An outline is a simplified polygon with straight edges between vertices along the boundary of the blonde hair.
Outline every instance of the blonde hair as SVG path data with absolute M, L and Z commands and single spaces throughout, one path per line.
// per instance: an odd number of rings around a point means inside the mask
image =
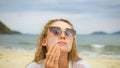
M 34 62 L 38 62 L 46 58 L 47 48 L 44 46 L 43 46 L 41 42 L 42 42 L 45 37 L 46 39 L 48 28 L 51 24 L 57 21 L 62 21 L 68 23 L 72 28 L 73 29 L 74 29 L 72 24 L 68 21 L 64 19 L 55 19 L 48 21 L 48 22 L 44 27 L 44 28 L 41 34 L 40 35 L 38 42 L 38 47 L 34 57 L 34 61 L 33 59 Z M 68 54 L 68 61 L 77 61 L 81 59 L 78 55 L 77 52 L 76 43 L 76 39 L 74 36 L 73 41 L 72 48 L 70 52 Z

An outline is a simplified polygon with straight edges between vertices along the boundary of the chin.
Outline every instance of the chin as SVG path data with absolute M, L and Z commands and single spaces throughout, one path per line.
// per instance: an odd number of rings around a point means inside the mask
M 61 46 L 61 50 L 60 48 L 61 52 L 70 52 L 72 50 L 70 49 L 65 49 L 65 47 Z

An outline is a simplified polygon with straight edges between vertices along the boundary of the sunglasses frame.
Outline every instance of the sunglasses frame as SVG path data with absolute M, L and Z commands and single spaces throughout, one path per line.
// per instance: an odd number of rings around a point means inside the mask
M 50 26 L 49 29 L 49 31 L 55 35 L 59 35 L 58 36 L 62 34 L 62 29 L 60 27 Z M 66 28 L 64 32 L 64 34 L 67 36 L 71 36 L 66 34 L 68 33 L 65 31 L 70 30 L 74 32 L 70 34 L 73 36 L 72 37 L 76 35 L 76 31 L 74 29 Z M 52 29 L 50 28 L 58 28 L 60 32 L 61 33 L 56 34 L 50 30 Z

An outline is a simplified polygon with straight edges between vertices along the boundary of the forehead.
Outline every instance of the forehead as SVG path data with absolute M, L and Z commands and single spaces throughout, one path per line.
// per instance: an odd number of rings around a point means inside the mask
M 72 27 L 67 23 L 63 21 L 57 21 L 53 23 L 49 26 L 61 27 L 60 28 L 64 29 L 68 28 L 72 29 Z

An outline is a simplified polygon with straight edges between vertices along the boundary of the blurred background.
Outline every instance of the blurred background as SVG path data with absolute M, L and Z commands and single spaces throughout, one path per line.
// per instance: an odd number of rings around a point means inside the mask
M 76 38 L 77 36 L 77 45 L 79 53 L 82 57 L 99 58 L 105 58 L 116 59 L 120 59 L 120 0 L 48 0 L 50 1 L 46 0 L 0 0 L 0 51 L 9 51 L 27 53 L 34 53 L 36 49 L 36 44 L 40 33 L 43 27 L 47 22 L 48 20 L 53 19 L 57 19 L 61 18 L 69 20 L 73 24 L 75 29 L 76 29 L 77 33 Z

